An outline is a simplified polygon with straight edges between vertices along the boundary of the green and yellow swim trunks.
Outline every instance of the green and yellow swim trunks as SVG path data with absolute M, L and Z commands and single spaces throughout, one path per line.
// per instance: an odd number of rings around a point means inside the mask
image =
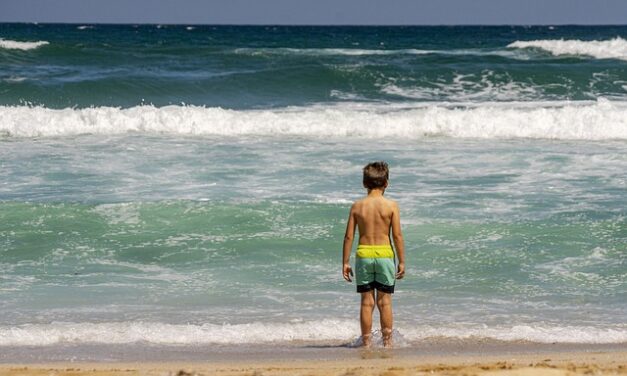
M 370 291 L 374 289 L 387 293 L 393 293 L 395 282 L 395 257 L 393 249 L 390 245 L 358 245 L 356 256 L 355 271 L 357 290 L 360 293 Z

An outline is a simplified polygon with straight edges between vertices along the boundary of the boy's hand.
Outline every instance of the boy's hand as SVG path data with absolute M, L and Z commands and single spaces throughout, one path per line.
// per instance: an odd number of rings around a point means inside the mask
M 353 272 L 351 267 L 350 264 L 343 264 L 343 276 L 346 281 L 351 282 L 352 282 L 351 276 L 353 276 Z
M 398 271 L 396 274 L 396 279 L 402 279 L 404 276 L 405 272 L 405 268 L 404 263 L 399 263 L 398 266 Z

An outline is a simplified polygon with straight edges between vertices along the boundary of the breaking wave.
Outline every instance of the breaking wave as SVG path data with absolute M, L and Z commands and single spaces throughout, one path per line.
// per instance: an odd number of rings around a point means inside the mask
M 5 39 L 0 38 L 0 48 L 9 49 L 30 50 L 35 49 L 41 46 L 50 44 L 46 41 L 27 42 L 17 41 Z
M 579 55 L 590 56 L 599 59 L 616 59 L 627 60 L 627 40 L 619 37 L 613 39 L 597 41 L 566 40 L 562 39 L 558 40 L 546 40 L 518 41 L 511 43 L 506 47 L 513 48 L 538 48 L 547 51 L 556 56 L 563 55 Z
M 317 56 L 364 56 L 387 55 L 446 55 L 461 56 L 465 55 L 474 56 L 499 56 L 509 58 L 528 60 L 528 57 L 514 52 L 500 49 L 493 50 L 485 49 L 464 49 L 442 50 L 431 50 L 411 48 L 403 49 L 371 49 L 349 48 L 298 48 L 273 47 L 269 48 L 238 48 L 232 51 L 237 54 L 254 55 L 294 55 Z
M 263 323 L 259 322 L 240 324 L 170 324 L 155 322 L 123 322 L 89 323 L 58 322 L 47 324 L 27 324 L 13 327 L 5 326 L 0 328 L 0 346 L 42 346 L 63 343 L 89 343 L 120 344 L 142 342 L 165 345 L 233 344 L 286 343 L 297 341 L 326 342 L 331 341 L 354 342 L 359 330 L 356 320 L 327 320 L 318 321 L 304 321 L 285 323 Z M 484 339 L 514 341 L 527 341 L 545 343 L 627 343 L 627 330 L 619 327 L 603 328 L 579 326 L 557 326 L 517 325 L 510 327 L 472 327 L 466 328 L 415 326 L 404 328 L 399 326 L 399 337 L 404 341 L 414 342 L 432 338 L 451 339 Z
M 480 105 L 455 106 L 440 104 L 406 108 L 390 105 L 356 105 L 290 107 L 281 109 L 239 110 L 192 106 L 173 106 L 157 107 L 149 105 L 127 108 L 105 107 L 53 109 L 42 107 L 16 106 L 0 106 L 0 137 L 30 137 L 63 136 L 85 134 L 120 134 L 133 132 L 190 135 L 237 136 L 257 135 L 262 136 L 353 137 L 371 138 L 386 137 L 410 139 L 429 137 L 477 138 L 491 139 L 524 138 L 578 140 L 601 140 L 614 139 L 627 140 L 627 102 L 601 99 L 595 102 L 534 102 L 484 103 Z
M 369 49 L 347 48 L 290 48 L 277 47 L 273 48 L 239 48 L 234 50 L 234 52 L 239 54 L 262 55 L 290 55 L 288 54 L 313 56 L 332 55 L 358 56 L 369 55 L 419 55 L 435 53 L 436 51 L 429 50 L 413 49 L 388 50 L 382 49 Z

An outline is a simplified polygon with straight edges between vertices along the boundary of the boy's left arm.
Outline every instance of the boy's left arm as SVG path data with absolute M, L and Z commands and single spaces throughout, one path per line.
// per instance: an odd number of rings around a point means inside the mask
M 396 256 L 398 260 L 398 264 L 396 276 L 397 279 L 403 279 L 405 272 L 405 265 L 404 242 L 401 228 L 400 217 L 400 211 L 397 203 L 393 203 L 392 217 L 392 221 L 391 225 L 392 229 L 392 236 L 394 243 L 396 251 Z
M 351 250 L 355 232 L 356 222 L 354 218 L 354 204 L 350 211 L 343 243 L 343 266 L 342 271 L 344 279 L 349 282 L 352 282 L 351 276 L 354 274 L 350 265 L 350 258 Z

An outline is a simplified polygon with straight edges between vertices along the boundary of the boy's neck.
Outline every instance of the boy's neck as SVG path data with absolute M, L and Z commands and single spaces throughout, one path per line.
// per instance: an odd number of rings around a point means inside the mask
M 371 197 L 383 196 L 385 189 L 377 188 L 373 189 L 368 189 L 368 196 Z

